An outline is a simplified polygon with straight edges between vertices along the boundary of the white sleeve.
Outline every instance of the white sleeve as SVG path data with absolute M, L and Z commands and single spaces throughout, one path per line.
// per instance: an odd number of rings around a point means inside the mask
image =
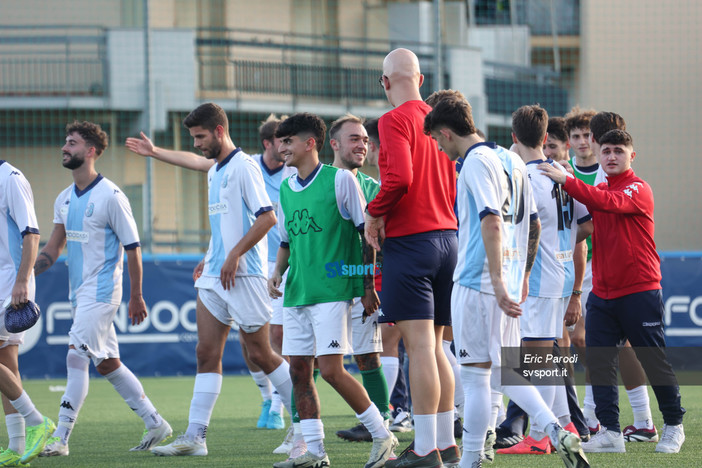
M 360 227 L 364 225 L 365 221 L 365 216 L 364 212 L 366 205 L 366 201 L 357 180 L 350 171 L 341 169 L 337 171 L 335 178 L 335 190 L 338 209 L 343 219 L 352 220 L 356 227 Z
M 242 195 L 244 202 L 251 212 L 257 217 L 264 212 L 273 210 L 273 205 L 265 189 L 265 185 L 260 167 L 246 161 L 242 163 L 245 170 L 237 171 L 241 178 L 240 182 L 242 189 Z
M 498 176 L 485 159 L 480 156 L 468 158 L 464 163 L 460 173 L 467 170 L 464 180 L 465 186 L 474 199 L 479 215 L 480 220 L 488 214 L 500 215 L 502 207 L 502 202 L 499 195 L 501 185 Z
M 285 227 L 285 215 L 283 209 L 282 202 L 279 198 L 277 218 L 277 228 L 279 232 L 280 236 L 281 243 L 289 244 L 289 239 L 287 231 Z M 286 178 L 282 183 L 284 184 L 289 183 Z
M 132 249 L 140 246 L 140 242 L 136 223 L 134 219 L 128 199 L 125 194 L 118 190 L 109 198 L 108 205 L 108 218 L 110 226 L 117 236 L 120 242 L 126 250 Z
M 39 228 L 34 208 L 33 195 L 30 184 L 22 174 L 18 171 L 10 175 L 7 186 L 7 192 L 9 215 L 14 221 L 23 236 L 28 233 L 39 234 Z
M 599 164 L 598 167 L 596 174 L 595 180 L 593 184 L 595 186 L 599 185 L 600 183 L 605 182 L 607 181 L 606 174 L 602 168 Z
M 58 195 L 56 200 L 54 204 L 54 216 L 53 223 L 65 225 L 66 223 L 66 217 L 68 208 L 67 201 L 68 201 L 67 196 L 70 197 L 70 190 L 74 187 L 72 185 L 67 189 L 66 189 Z

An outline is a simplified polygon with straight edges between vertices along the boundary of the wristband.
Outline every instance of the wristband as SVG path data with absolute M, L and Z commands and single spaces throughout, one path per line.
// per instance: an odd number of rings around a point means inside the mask
M 573 290 L 572 292 L 572 296 L 573 295 L 579 296 L 582 295 L 583 291 L 579 290 Z

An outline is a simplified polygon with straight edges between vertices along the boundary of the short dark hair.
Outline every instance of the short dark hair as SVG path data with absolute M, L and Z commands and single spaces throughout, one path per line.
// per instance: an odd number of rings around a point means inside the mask
M 431 107 L 435 107 L 438 102 L 443 99 L 447 97 L 454 97 L 466 100 L 466 99 L 463 93 L 457 90 L 449 89 L 445 89 L 443 90 L 435 91 L 425 99 L 425 103 Z
M 437 130 L 445 127 L 453 131 L 459 136 L 468 136 L 477 132 L 472 116 L 472 110 L 470 105 L 466 99 L 455 96 L 447 96 L 438 101 L 432 111 L 425 116 L 424 125 L 424 132 L 429 135 L 432 130 Z
M 568 142 L 569 138 L 568 133 L 566 130 L 566 125 L 564 117 L 550 117 L 548 121 L 547 132 L 549 136 L 559 141 L 564 142 Z
M 289 117 L 279 124 L 274 137 L 281 138 L 303 134 L 307 134 L 315 139 L 317 152 L 321 151 L 324 145 L 326 130 L 326 126 L 323 120 L 315 114 L 306 113 L 297 113 Z
M 583 128 L 590 129 L 590 122 L 592 118 L 597 112 L 591 109 L 585 110 L 582 109 L 578 106 L 574 106 L 571 110 L 565 117 L 566 123 L 566 129 L 569 136 L 572 130 Z
M 374 119 L 368 120 L 363 124 L 368 134 L 369 139 L 375 143 L 379 148 L 380 144 L 378 125 L 379 119 L 375 118 Z
M 335 139 L 338 133 L 343 125 L 348 122 L 356 123 L 362 125 L 364 120 L 352 114 L 348 113 L 334 121 L 329 129 L 329 134 L 330 140 Z
M 66 136 L 67 136 L 73 133 L 78 133 L 88 145 L 95 148 L 97 157 L 101 155 L 108 145 L 108 134 L 97 124 L 86 121 L 75 121 L 66 125 Z
M 512 113 L 512 129 L 518 141 L 530 148 L 538 148 L 542 146 L 546 134 L 548 123 L 548 116 L 547 111 L 538 105 L 524 105 Z
M 275 133 L 279 124 L 288 116 L 282 116 L 279 119 L 275 114 L 271 113 L 261 124 L 258 129 L 259 135 L 261 142 L 268 140 L 268 141 L 272 141 L 275 137 Z
M 608 131 L 603 135 L 602 135 L 599 143 L 602 145 L 608 144 L 615 145 L 620 145 L 627 146 L 633 148 L 633 139 L 631 135 L 625 130 L 618 129 L 615 129 Z
M 626 130 L 626 124 L 624 120 L 620 115 L 613 112 L 600 112 L 593 116 L 590 122 L 590 129 L 592 136 L 597 143 L 600 143 L 600 140 L 604 134 L 611 130 L 615 129 Z
M 189 129 L 193 127 L 200 126 L 209 131 L 214 131 L 217 126 L 222 126 L 228 133 L 229 122 L 225 112 L 219 105 L 212 103 L 206 103 L 199 106 L 188 114 L 183 122 L 184 126 Z

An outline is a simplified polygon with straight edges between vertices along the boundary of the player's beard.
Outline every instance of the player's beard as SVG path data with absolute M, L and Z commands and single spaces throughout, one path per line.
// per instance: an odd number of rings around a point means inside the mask
M 215 140 L 212 143 L 207 149 L 206 151 L 202 151 L 204 156 L 208 159 L 216 159 L 219 155 L 221 151 L 221 144 Z
M 64 167 L 70 170 L 74 170 L 80 167 L 81 167 L 84 162 L 84 158 L 80 158 L 76 155 L 71 155 L 70 159 L 62 163 Z M 63 153 L 66 154 L 71 154 L 69 153 Z

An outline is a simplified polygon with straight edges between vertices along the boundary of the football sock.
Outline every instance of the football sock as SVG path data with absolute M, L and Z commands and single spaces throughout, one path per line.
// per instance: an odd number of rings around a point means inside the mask
M 375 405 L 384 419 L 390 419 L 389 402 L 389 395 L 388 388 L 383 371 L 382 372 L 382 366 L 372 370 L 361 371 L 362 381 L 370 399 Z
M 19 412 L 5 415 L 7 433 L 9 439 L 8 448 L 20 454 L 23 454 L 25 449 L 25 421 Z
M 300 425 L 307 448 L 312 454 L 319 457 L 325 455 L 324 442 L 323 444 L 324 436 L 323 424 L 321 419 L 306 419 L 300 421 Z
M 81 407 L 84 402 L 88 392 L 89 382 L 88 368 L 91 360 L 86 356 L 71 348 L 67 354 L 67 378 L 66 389 L 62 397 L 58 417 L 59 421 L 56 430 L 53 435 L 61 438 L 63 443 L 68 443 L 72 429 L 76 420 Z
M 290 377 L 289 363 L 283 359 L 281 363 L 273 372 L 267 375 L 267 380 L 269 380 L 275 389 L 279 399 L 282 401 L 288 411 L 291 412 L 291 401 L 290 396 L 292 393 L 292 381 Z M 280 404 L 276 411 L 271 404 L 271 411 L 275 411 L 282 415 Z
M 390 437 L 390 433 L 383 423 L 383 417 L 375 404 L 372 403 L 362 414 L 355 414 L 362 424 L 363 423 L 366 428 L 371 434 L 373 438 L 385 438 Z
M 507 385 L 501 387 L 502 391 L 520 407 L 527 413 L 533 425 L 539 427 L 543 432 L 550 424 L 557 423 L 557 420 L 549 408 L 544 402 L 539 392 L 533 385 Z
M 27 393 L 23 390 L 19 398 L 10 402 L 12 405 L 18 412 L 28 426 L 34 426 L 43 423 L 43 417 L 37 410 Z
M 436 449 L 437 420 L 436 414 L 426 414 L 420 415 L 414 414 L 415 440 L 415 445 L 414 450 L 418 455 L 423 456 Z
M 437 413 L 437 435 L 436 442 L 438 450 L 443 450 L 451 446 L 456 445 L 454 434 L 454 411 L 449 411 L 447 412 L 443 412 Z
M 272 390 L 271 383 L 266 375 L 264 371 L 256 371 L 258 372 L 249 371 L 254 381 L 258 387 L 262 397 L 263 401 L 267 401 L 272 399 Z
M 490 370 L 473 366 L 462 365 L 460 371 L 465 394 L 464 415 L 463 421 L 464 431 L 462 440 L 465 460 L 467 454 L 480 454 L 485 444 L 485 436 L 490 423 L 491 407 Z
M 386 384 L 388 389 L 388 393 L 392 394 L 399 371 L 399 358 L 390 356 L 380 356 L 381 368 L 385 376 Z
M 652 429 L 653 427 L 652 418 L 649 399 L 648 390 L 646 385 L 642 385 L 627 391 L 634 418 L 634 426 L 638 429 Z
M 455 356 L 450 348 L 452 342 L 447 340 L 442 340 L 442 346 L 453 371 L 455 384 L 454 393 L 454 405 L 461 413 L 464 401 L 464 392 L 462 386 L 460 374 L 460 366 L 457 361 Z
M 132 410 L 143 420 L 147 429 L 157 428 L 162 424 L 163 420 L 148 397 L 146 396 L 142 385 L 140 382 L 129 369 L 128 367 L 123 364 L 115 370 L 104 376 L 113 386 L 118 393 Z
M 558 385 L 555 389 L 554 402 L 552 406 L 552 410 L 554 414 L 558 419 L 560 425 L 564 427 L 568 425 L 571 421 L 571 417 L 570 413 L 565 385 Z
M 189 424 L 185 434 L 199 442 L 204 442 L 211 415 L 221 389 L 222 383 L 222 375 L 217 373 L 197 373 L 195 380 L 189 415 Z

